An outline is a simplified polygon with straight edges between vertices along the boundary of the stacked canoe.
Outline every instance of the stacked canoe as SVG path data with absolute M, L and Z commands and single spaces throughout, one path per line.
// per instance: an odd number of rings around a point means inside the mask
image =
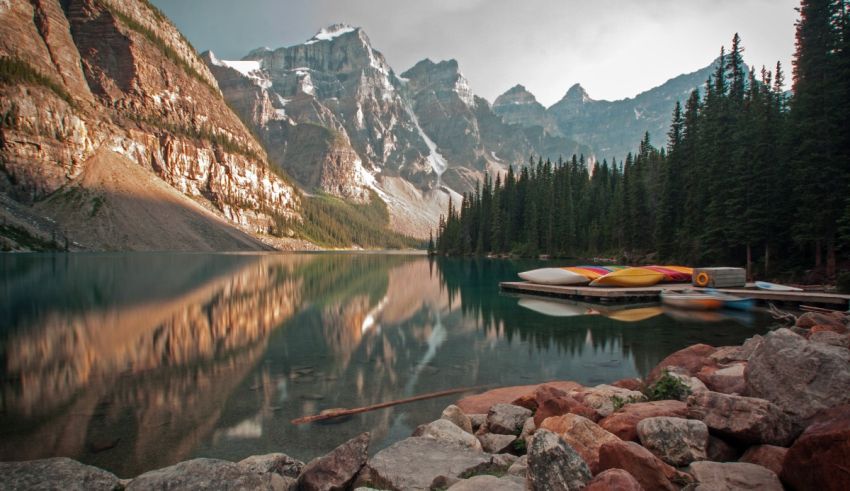
M 519 273 L 520 278 L 533 283 L 553 285 L 585 285 L 605 287 L 643 287 L 655 285 L 659 283 L 691 282 L 692 268 L 677 266 L 652 266 L 638 267 L 616 266 L 575 266 L 559 268 L 543 268 Z

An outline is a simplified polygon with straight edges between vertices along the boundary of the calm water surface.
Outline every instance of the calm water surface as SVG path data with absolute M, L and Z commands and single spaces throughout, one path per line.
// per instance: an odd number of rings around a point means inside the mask
M 0 461 L 67 456 L 111 470 L 122 478 L 198 456 L 238 460 L 249 455 L 281 451 L 305 461 L 364 431 L 373 432 L 372 452 L 409 435 L 417 425 L 433 420 L 455 397 L 440 398 L 367 413 L 333 424 L 292 425 L 289 420 L 330 408 L 363 406 L 445 389 L 487 384 L 516 385 L 563 378 L 593 385 L 645 374 L 668 353 L 693 343 L 732 344 L 766 330 L 769 320 L 762 316 L 686 315 L 650 307 L 627 309 L 501 294 L 496 282 L 516 278 L 516 272 L 541 265 L 535 261 L 432 259 L 417 255 L 339 254 L 34 254 L 0 255 Z

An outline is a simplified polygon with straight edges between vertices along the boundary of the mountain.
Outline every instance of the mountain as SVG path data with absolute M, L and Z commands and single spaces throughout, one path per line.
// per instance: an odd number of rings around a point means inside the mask
M 676 100 L 684 103 L 693 89 L 700 88 L 714 71 L 717 61 L 695 72 L 678 76 L 657 87 L 641 93 L 634 97 L 616 101 L 595 100 L 590 97 L 582 86 L 578 84 L 571 86 L 562 99 L 547 109 L 545 125 L 552 119 L 561 133 L 590 146 L 597 157 L 624 159 L 627 153 L 635 151 L 645 132 L 649 131 L 651 140 L 656 145 L 664 145 Z
M 435 63 L 427 58 L 398 76 L 361 28 L 340 24 L 326 27 L 302 44 L 274 49 L 258 48 L 239 60 L 221 60 L 211 51 L 201 55 L 221 87 L 225 97 L 265 146 L 273 162 L 290 175 L 309 193 L 325 193 L 358 203 L 378 198 L 387 203 L 393 229 L 415 237 L 426 238 L 451 199 L 459 201 L 459 193 L 472 191 L 487 173 L 503 172 L 509 163 L 525 162 L 530 154 L 570 154 L 589 149 L 561 136 L 516 124 L 509 124 L 499 117 L 485 100 L 475 96 L 454 59 Z
M 224 100 L 215 78 L 182 35 L 159 11 L 143 0 L 35 0 L 0 2 L 0 198 L 4 202 L 1 239 L 4 249 L 67 246 L 73 249 L 118 249 L 225 250 L 269 248 L 253 236 L 274 229 L 281 220 L 299 220 L 299 192 L 269 164 L 264 149 Z

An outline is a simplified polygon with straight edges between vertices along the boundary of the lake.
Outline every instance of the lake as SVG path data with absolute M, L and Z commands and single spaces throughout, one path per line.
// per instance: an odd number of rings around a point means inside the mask
M 306 462 L 364 431 L 372 432 L 372 453 L 407 436 L 420 424 L 430 421 L 459 396 L 443 397 L 357 415 L 340 422 L 295 426 L 290 420 L 331 408 L 354 408 L 441 390 L 484 385 L 522 385 L 558 379 L 593 385 L 645 374 L 670 352 L 698 342 L 719 345 L 736 344 L 769 328 L 770 318 L 761 314 L 686 314 L 645 305 L 628 309 L 499 293 L 498 281 L 516 279 L 516 272 L 553 262 L 492 259 L 430 259 L 422 255 L 336 253 L 270 254 L 85 253 L 81 254 L 0 254 L 0 377 L 0 460 L 23 460 L 65 455 L 128 477 L 197 456 L 239 460 L 249 455 L 281 451 Z

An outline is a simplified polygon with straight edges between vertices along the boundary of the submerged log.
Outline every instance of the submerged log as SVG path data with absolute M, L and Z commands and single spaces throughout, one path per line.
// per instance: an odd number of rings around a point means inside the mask
M 358 414 L 371 411 L 408 403 L 467 392 L 493 388 L 494 384 L 473 387 L 459 388 L 424 394 L 407 398 L 395 400 L 368 406 L 350 409 L 341 409 L 329 411 L 321 414 L 301 417 L 291 420 L 291 423 L 297 425 Z

